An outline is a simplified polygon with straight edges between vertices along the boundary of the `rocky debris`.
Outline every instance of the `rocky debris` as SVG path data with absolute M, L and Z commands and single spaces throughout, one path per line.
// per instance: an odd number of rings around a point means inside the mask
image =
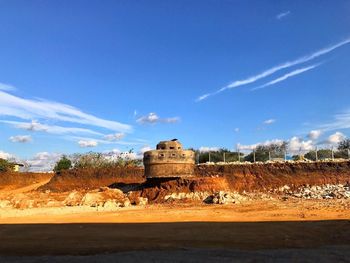
M 204 201 L 205 203 L 210 204 L 224 204 L 241 203 L 242 201 L 246 201 L 248 198 L 244 196 L 234 192 L 228 192 L 221 191 L 214 193 L 214 194 L 207 197 Z
M 190 199 L 191 200 L 202 201 L 207 198 L 210 193 L 206 192 L 193 192 L 187 193 L 182 192 L 178 193 L 172 193 L 165 196 L 164 199 L 165 201 L 176 200 Z
M 319 186 L 314 186 L 306 185 L 293 190 L 287 185 L 282 187 L 277 190 L 283 194 L 288 197 L 293 197 L 307 199 L 346 199 L 350 198 L 350 184 L 348 183 L 346 184 L 339 184 L 335 185 L 327 184 Z
M 183 200 L 189 199 L 187 200 L 200 201 L 209 204 L 218 204 L 239 203 L 248 200 L 248 197 L 242 195 L 235 192 L 231 192 L 219 191 L 214 193 L 204 192 L 198 192 L 182 193 L 184 192 L 176 193 L 172 193 L 164 197 L 165 202 L 166 201 Z
M 83 198 L 83 194 L 82 193 L 75 190 L 71 192 L 70 192 L 64 201 L 63 200 L 64 205 L 69 206 L 75 206 L 80 205 L 81 202 Z
M 8 200 L 0 200 L 0 208 L 7 208 L 12 206 L 10 201 Z
M 123 207 L 129 206 L 130 201 L 121 190 L 117 189 L 111 189 L 107 187 L 103 187 L 97 190 L 91 191 L 85 194 L 82 199 L 80 205 L 88 206 L 93 207 L 104 207 L 105 202 L 109 202 L 121 203 Z

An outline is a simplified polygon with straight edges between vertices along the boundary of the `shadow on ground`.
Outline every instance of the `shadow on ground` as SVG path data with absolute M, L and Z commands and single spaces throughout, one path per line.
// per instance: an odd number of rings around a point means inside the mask
M 269 222 L 194 222 L 172 223 L 134 223 L 68 224 L 0 224 L 0 256 L 21 255 L 88 255 L 134 251 L 154 251 L 197 249 L 261 250 L 266 249 L 315 249 L 330 246 L 345 246 L 349 250 L 350 242 L 350 220 L 335 220 L 331 221 Z

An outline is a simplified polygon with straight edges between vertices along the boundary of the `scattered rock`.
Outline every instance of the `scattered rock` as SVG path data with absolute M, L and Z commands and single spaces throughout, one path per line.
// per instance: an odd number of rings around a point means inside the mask
M 314 186 L 306 185 L 298 188 L 294 190 L 293 191 L 288 188 L 283 187 L 283 191 L 280 187 L 281 192 L 288 196 L 305 199 L 346 199 L 350 198 L 350 186 L 348 182 L 347 184 L 343 185 L 342 184 L 334 185 L 327 184 L 319 186 Z
M 69 206 L 75 206 L 80 205 L 83 198 L 83 194 L 77 191 L 73 191 L 69 193 L 69 194 L 64 201 L 63 200 L 64 205 Z

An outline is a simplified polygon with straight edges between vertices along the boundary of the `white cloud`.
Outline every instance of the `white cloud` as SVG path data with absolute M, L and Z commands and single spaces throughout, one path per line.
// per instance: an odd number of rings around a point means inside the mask
M 301 74 L 319 66 L 320 64 L 321 63 L 317 64 L 302 68 L 298 69 L 295 70 L 284 75 L 283 76 L 273 80 L 267 83 L 257 87 L 251 89 L 251 91 L 252 91 L 264 88 L 275 84 L 283 81 L 291 77 Z
M 9 160 L 17 158 L 15 156 L 11 154 L 0 150 L 0 159 L 4 159 Z
M 346 137 L 343 133 L 339 132 L 335 132 L 335 133 L 329 136 L 327 140 L 328 143 L 333 145 L 337 145 L 340 142 L 346 138 Z
M 326 54 L 334 50 L 350 43 L 350 38 L 348 38 L 328 47 L 318 50 L 312 53 L 296 59 L 291 61 L 288 61 L 268 69 L 256 75 L 241 80 L 237 80 L 212 93 L 208 93 L 199 97 L 200 98 L 206 96 L 202 100 L 210 96 L 215 95 L 222 92 L 226 90 L 236 88 L 245 85 L 253 83 L 261 79 L 269 76 L 281 70 L 300 64 L 307 62 Z
M 79 146 L 83 148 L 90 147 L 96 147 L 98 144 L 98 142 L 94 140 L 79 140 L 78 142 Z
M 7 91 L 13 91 L 17 89 L 14 87 L 14 86 L 2 83 L 0 83 L 0 90 Z
M 117 133 L 113 134 L 109 134 L 104 136 L 105 139 L 109 141 L 116 141 L 120 140 L 125 137 L 125 134 L 123 133 Z
M 239 132 L 240 130 L 238 127 L 234 129 L 235 132 Z
M 275 140 L 268 140 L 264 142 L 260 142 L 255 144 L 245 145 L 238 144 L 237 147 L 237 149 L 242 150 L 253 150 L 257 148 L 259 146 L 268 146 L 272 144 L 282 145 L 283 141 L 284 140 L 277 139 L 273 139 Z
M 155 113 L 149 113 L 148 115 L 140 117 L 140 118 L 136 120 L 139 124 L 147 124 L 164 123 L 175 123 L 179 121 L 180 119 L 179 117 L 165 118 L 161 118 Z
M 67 127 L 52 125 L 43 124 L 35 120 L 33 120 L 30 122 L 8 121 L 6 120 L 0 120 L 0 122 L 10 124 L 14 126 L 16 128 L 22 129 L 30 131 L 38 131 L 50 133 L 55 134 L 84 134 L 103 135 L 102 133 L 96 132 L 92 130 L 84 128 L 68 127 Z
M 342 112 L 344 113 L 337 114 L 334 116 L 332 121 L 328 123 L 321 125 L 320 128 L 325 131 L 329 131 L 343 129 L 349 129 L 350 127 L 350 109 L 347 109 L 349 110 Z
M 207 98 L 213 94 L 207 93 L 209 94 L 205 94 L 200 96 L 196 99 L 196 102 L 201 101 Z
M 289 11 L 285 11 L 287 12 L 278 13 L 280 14 L 276 15 L 276 19 L 280 20 L 285 17 L 289 15 L 290 15 L 291 12 Z
M 220 147 L 207 147 L 203 146 L 199 148 L 199 151 L 202 152 L 217 151 L 221 150 L 220 149 Z
M 31 142 L 32 140 L 31 136 L 29 135 L 19 135 L 15 136 L 12 136 L 8 139 L 12 142 L 16 142 L 23 143 Z
M 26 99 L 15 96 L 3 91 L 0 91 L 0 115 L 7 116 L 16 117 L 29 120 L 38 119 L 53 120 L 90 125 L 105 128 L 110 130 L 122 132 L 130 132 L 132 128 L 130 125 L 124 124 L 114 121 L 99 118 L 90 114 L 85 113 L 75 107 L 65 104 L 50 101 L 35 99 Z
M 265 120 L 263 123 L 266 125 L 270 125 L 276 122 L 276 120 L 274 119 L 267 119 L 269 120 Z
M 289 141 L 289 151 L 292 153 L 296 154 L 300 152 L 313 150 L 315 147 L 312 141 L 313 140 L 309 140 L 305 141 L 300 138 L 295 136 L 296 137 L 292 137 Z
M 58 153 L 39 152 L 31 159 L 24 161 L 29 165 L 29 169 L 30 171 L 43 172 L 52 171 L 54 166 L 59 159 L 60 159 L 62 155 Z
M 312 140 L 317 140 L 319 138 L 322 133 L 322 131 L 320 130 L 311 130 L 308 135 L 308 138 Z
M 142 154 L 147 151 L 149 151 L 153 149 L 149 146 L 145 146 L 141 148 L 140 148 L 139 152 Z

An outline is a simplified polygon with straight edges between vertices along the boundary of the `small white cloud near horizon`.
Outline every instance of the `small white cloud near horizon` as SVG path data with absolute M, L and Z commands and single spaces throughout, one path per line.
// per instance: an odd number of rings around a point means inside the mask
M 240 130 L 240 128 L 236 127 L 234 130 L 234 132 L 238 133 Z
M 12 142 L 19 143 L 27 143 L 32 141 L 32 137 L 29 135 L 18 135 L 16 136 L 12 136 L 8 139 Z
M 276 122 L 276 120 L 274 119 L 267 119 L 269 120 L 265 120 L 263 123 L 263 124 L 268 125 L 270 125 Z
M 220 147 L 209 147 L 203 146 L 199 148 L 199 151 L 202 152 L 217 151 L 221 150 L 220 149 Z
M 165 118 L 161 118 L 155 113 L 152 112 L 147 115 L 143 116 L 136 120 L 137 123 L 142 124 L 148 124 L 165 123 L 174 123 L 179 122 L 180 118 L 178 117 Z
M 298 154 L 300 152 L 310 151 L 314 149 L 315 147 L 312 140 L 310 140 L 304 141 L 303 139 L 296 136 L 294 136 L 287 142 L 289 142 L 288 149 L 290 153 Z
M 337 144 L 346 138 L 346 137 L 343 133 L 339 132 L 335 132 L 335 133 L 330 135 L 327 140 L 328 143 L 332 145 L 339 145 Z
M 276 14 L 276 19 L 278 20 L 282 20 L 281 19 L 286 17 L 287 16 L 291 14 L 292 13 L 288 10 L 289 11 L 282 12 L 277 15 Z
M 24 161 L 24 163 L 28 164 L 29 166 L 29 171 L 36 172 L 47 172 L 52 171 L 56 163 L 62 156 L 63 155 L 59 153 L 39 152 L 35 154 L 33 158 Z
M 79 140 L 78 143 L 80 147 L 85 148 L 90 147 L 94 147 L 98 146 L 98 142 L 94 140 Z
M 11 159 L 15 159 L 16 157 L 14 155 L 0 150 L 0 159 L 11 160 Z
M 308 133 L 307 137 L 312 140 L 313 140 L 313 141 L 318 139 L 322 133 L 322 131 L 320 130 L 312 130 Z
M 257 148 L 259 146 L 268 146 L 272 144 L 282 145 L 283 141 L 284 140 L 278 139 L 272 139 L 274 140 L 269 140 L 262 142 L 257 143 L 248 145 L 243 145 L 239 143 L 237 145 L 237 150 L 243 150 L 241 151 L 249 150 L 253 150 Z
M 123 133 L 117 133 L 113 134 L 109 134 L 104 136 L 105 139 L 109 141 L 116 141 L 120 140 L 125 137 L 125 134 Z

